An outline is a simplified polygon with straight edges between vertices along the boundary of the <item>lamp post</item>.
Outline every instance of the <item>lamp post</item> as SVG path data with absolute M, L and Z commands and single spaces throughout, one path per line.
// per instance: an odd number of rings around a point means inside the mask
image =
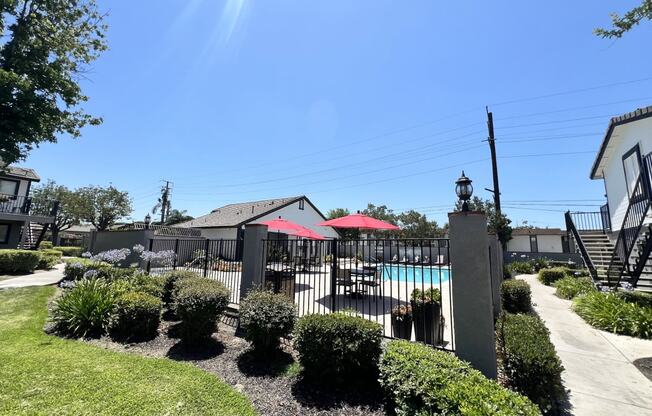
M 469 212 L 468 200 L 472 197 L 473 191 L 472 180 L 465 176 L 464 170 L 461 176 L 456 182 L 456 186 L 455 190 L 458 197 L 461 202 L 462 200 L 462 212 Z
M 145 229 L 150 229 L 151 217 L 149 213 L 147 213 L 144 219 Z

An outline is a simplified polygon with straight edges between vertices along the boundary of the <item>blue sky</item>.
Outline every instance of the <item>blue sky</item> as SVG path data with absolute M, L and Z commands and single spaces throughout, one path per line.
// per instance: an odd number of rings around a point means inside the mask
M 99 0 L 101 8 L 109 12 L 108 50 L 94 65 L 83 87 L 91 98 L 85 109 L 104 118 L 104 125 L 84 129 L 82 139 L 61 138 L 58 143 L 42 145 L 22 164 L 37 169 L 41 176 L 72 187 L 111 184 L 130 192 L 134 200 L 134 219 L 141 219 L 155 203 L 162 179 L 173 180 L 172 206 L 198 216 L 226 203 L 305 194 L 324 212 L 331 208 L 363 209 L 369 201 L 400 210 L 415 208 L 443 223 L 455 199 L 453 186 L 462 169 L 473 179 L 477 195 L 490 198 L 491 177 L 484 105 L 494 111 L 503 206 L 516 225 L 526 219 L 535 226 L 563 226 L 563 210 L 595 210 L 604 195 L 602 183 L 588 180 L 589 170 L 610 117 L 652 103 L 652 56 L 647 52 L 652 33 L 652 23 L 638 27 L 619 41 L 599 39 L 591 33 L 595 27 L 609 24 L 609 12 L 629 10 L 637 1 L 460 2 L 351 0 L 308 1 L 196 0 L 113 2 Z

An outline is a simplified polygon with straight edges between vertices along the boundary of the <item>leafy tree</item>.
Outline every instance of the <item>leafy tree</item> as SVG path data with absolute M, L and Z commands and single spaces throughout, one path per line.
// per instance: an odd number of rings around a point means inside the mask
M 488 223 L 488 230 L 493 233 L 497 234 L 498 238 L 504 247 L 506 247 L 507 242 L 512 239 L 512 233 L 511 220 L 504 214 L 497 215 L 494 203 L 490 200 L 484 200 L 476 196 L 474 196 L 468 203 L 470 211 L 482 211 L 487 215 Z M 458 200 L 455 206 L 455 211 L 462 211 L 462 203 Z
M 66 133 L 79 138 L 81 128 L 88 124 L 97 125 L 102 121 L 86 113 L 79 105 L 89 99 L 82 92 L 79 82 L 84 76 L 90 63 L 96 59 L 107 47 L 104 37 L 106 26 L 103 22 L 103 15 L 98 12 L 95 0 L 6 0 L 0 2 L 0 95 L 0 159 L 9 164 L 24 158 L 33 147 L 45 142 L 56 142 L 58 135 Z
M 437 221 L 429 221 L 425 215 L 414 210 L 408 211 L 398 215 L 398 221 L 401 227 L 400 236 L 403 238 L 425 238 L 442 237 L 444 234 L 444 230 L 438 226 Z
M 119 219 L 129 215 L 132 211 L 131 201 L 127 192 L 122 192 L 111 186 L 105 188 L 97 186 L 90 186 L 78 189 L 79 207 L 79 213 L 82 220 L 89 222 L 95 226 L 98 231 L 105 231 Z
M 600 28 L 595 29 L 594 33 L 603 38 L 620 38 L 627 32 L 644 20 L 652 20 L 652 0 L 643 0 L 640 5 L 630 10 L 621 16 L 617 13 L 613 13 L 610 15 L 612 20 L 612 28 L 608 29 Z
M 173 209 L 169 211 L 168 217 L 166 220 L 165 225 L 173 225 L 192 220 L 194 217 L 187 214 L 187 210 L 181 210 Z
M 48 180 L 48 182 L 37 187 L 31 192 L 32 198 L 32 212 L 39 215 L 50 215 L 53 202 L 58 200 L 59 206 L 55 220 L 51 226 L 52 240 L 53 244 L 58 244 L 58 238 L 59 234 L 75 225 L 79 224 L 80 220 L 79 215 L 79 199 L 76 192 L 69 189 L 65 186 L 59 185 L 53 180 Z
M 332 219 L 339 218 L 345 216 L 350 215 L 350 211 L 345 208 L 336 208 L 328 211 L 326 215 L 327 219 Z M 357 239 L 360 237 L 360 233 L 358 229 L 337 229 L 342 238 L 347 239 Z

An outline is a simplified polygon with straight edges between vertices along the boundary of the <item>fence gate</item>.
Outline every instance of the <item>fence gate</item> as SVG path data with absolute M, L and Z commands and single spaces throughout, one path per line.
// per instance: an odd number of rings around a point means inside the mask
M 451 273 L 448 239 L 382 239 L 328 240 L 268 239 L 262 243 L 263 280 L 268 288 L 293 298 L 299 315 L 345 312 L 382 324 L 384 336 L 391 338 L 402 338 L 424 342 L 442 349 L 454 350 L 453 314 L 452 295 L 450 283 Z M 397 312 L 411 309 L 413 314 L 400 316 Z M 430 298 L 435 298 L 437 303 L 425 302 Z

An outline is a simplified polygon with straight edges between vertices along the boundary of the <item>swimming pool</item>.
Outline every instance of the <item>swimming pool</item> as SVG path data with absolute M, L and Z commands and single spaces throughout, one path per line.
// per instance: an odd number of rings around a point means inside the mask
M 450 278 L 450 271 L 448 268 L 436 266 L 419 266 L 399 264 L 385 264 L 383 267 L 383 279 L 386 281 L 394 281 L 428 285 L 433 285 L 448 281 Z

